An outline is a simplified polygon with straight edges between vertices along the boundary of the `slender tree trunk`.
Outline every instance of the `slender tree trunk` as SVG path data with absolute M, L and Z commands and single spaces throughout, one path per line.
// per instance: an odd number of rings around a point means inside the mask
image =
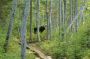
M 66 14 L 66 0 L 63 0 L 63 4 L 62 8 L 63 6 L 63 10 L 62 13 L 63 11 L 62 17 L 63 15 L 62 26 L 62 39 L 64 39 L 65 31 L 65 26 Z
M 75 0 L 75 17 L 78 13 L 78 0 Z M 75 32 L 79 31 L 78 30 L 78 19 L 77 17 L 75 24 L 76 22 L 75 27 Z
M 1 22 L 1 17 L 2 15 L 1 10 L 2 12 L 2 7 L 0 5 L 0 20 Z
M 39 28 L 40 26 L 40 0 L 37 0 L 37 5 L 36 9 L 37 7 L 36 16 L 36 20 L 37 32 L 37 38 L 40 42 L 41 41 L 40 38 Z
M 85 19 L 83 11 L 82 12 L 81 16 L 83 16 L 81 18 L 84 25 L 84 21 Z M 87 0 L 82 0 L 83 4 L 83 6 L 87 6 L 86 5 Z
M 32 41 L 32 0 L 30 0 L 30 38 L 29 42 Z
M 70 25 L 73 20 L 73 0 L 70 0 L 70 20 L 71 18 Z M 71 31 L 70 29 L 71 33 L 73 30 L 73 26 L 71 26 Z
M 62 32 L 63 28 L 62 30 L 63 24 L 63 13 L 62 9 L 63 5 L 62 4 L 62 0 L 59 0 L 59 33 L 60 37 L 59 35 L 60 39 L 64 39 L 62 37 Z
M 49 23 L 48 19 L 49 21 L 48 16 L 48 0 L 46 0 L 46 13 L 47 25 L 47 39 L 49 39 L 49 29 L 48 31 L 49 27 L 48 21 Z
M 72 20 L 73 22 L 75 15 L 76 17 L 76 7 L 75 3 L 76 5 L 76 0 L 72 0 L 72 16 L 73 20 Z M 72 31 L 75 32 L 76 30 L 76 20 L 72 25 Z M 78 18 L 77 17 L 77 19 L 78 19 Z
M 51 34 L 52 28 L 52 0 L 50 0 L 50 16 L 48 20 L 48 39 L 51 39 L 52 34 L 51 36 L 52 32 Z
M 8 47 L 10 39 L 10 37 L 12 33 L 13 26 L 15 13 L 16 12 L 17 4 L 17 0 L 13 0 L 12 5 L 13 3 L 12 8 L 10 19 L 8 30 L 5 42 L 4 47 L 5 52 L 7 52 Z
M 23 14 L 22 20 L 21 31 L 21 59 L 26 59 L 26 27 L 28 16 L 30 12 L 29 13 L 30 9 L 30 0 L 25 0 L 25 2 Z

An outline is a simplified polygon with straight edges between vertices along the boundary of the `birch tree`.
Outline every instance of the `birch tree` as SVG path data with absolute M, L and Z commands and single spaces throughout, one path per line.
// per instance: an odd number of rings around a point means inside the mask
M 85 16 L 84 18 L 84 15 L 83 10 L 82 9 L 81 19 L 84 25 Z M 87 5 L 86 4 L 87 0 L 82 0 L 83 4 L 82 5 L 83 7 Z
M 5 42 L 4 47 L 5 52 L 7 52 L 8 47 L 10 39 L 10 37 L 12 33 L 13 26 L 15 14 L 17 6 L 17 1 L 19 0 L 13 0 L 12 3 L 12 8 L 10 16 L 10 20 L 8 30 Z
M 47 39 L 49 39 L 49 35 L 48 26 L 49 25 L 48 22 L 48 0 L 46 0 L 46 13 L 47 25 Z
M 70 0 L 70 24 L 73 20 L 73 0 Z M 71 32 L 72 30 L 72 25 L 71 27 Z
M 51 32 L 52 26 L 51 22 L 52 18 L 52 0 L 50 0 L 50 15 L 48 21 L 48 39 L 51 39 Z
M 40 0 L 36 0 L 37 4 L 36 5 L 36 10 L 37 8 L 36 13 L 36 20 L 37 32 L 37 38 L 40 42 L 41 41 L 40 38 L 39 28 L 40 26 Z
M 25 4 L 24 7 L 22 20 L 21 31 L 21 59 L 26 59 L 26 29 L 27 21 L 30 9 L 30 2 L 32 1 L 28 0 L 25 0 Z
M 62 13 L 63 11 L 62 17 L 63 15 L 62 26 L 62 39 L 64 39 L 65 32 L 65 28 L 66 16 L 66 0 L 63 0 L 63 4 L 62 8 L 63 6 Z
M 78 0 L 75 0 L 75 17 L 78 13 Z M 78 28 L 78 19 L 77 17 L 75 24 L 76 22 L 75 27 L 75 32 L 77 32 Z
M 30 0 L 30 38 L 29 42 L 32 41 L 32 0 Z
M 63 20 L 62 22 L 63 18 L 62 6 L 62 0 L 59 0 L 59 33 L 60 37 L 59 35 L 60 39 L 62 39 L 62 28 Z

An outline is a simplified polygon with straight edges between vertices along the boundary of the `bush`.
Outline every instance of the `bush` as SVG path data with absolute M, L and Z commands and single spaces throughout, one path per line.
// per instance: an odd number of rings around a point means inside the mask
M 84 23 L 86 24 L 81 25 L 81 26 L 78 31 L 78 32 L 73 34 L 72 37 L 68 37 L 62 41 L 60 41 L 60 40 L 56 38 L 55 40 L 55 38 L 49 41 L 50 42 L 47 41 L 42 43 L 41 46 L 47 53 L 48 54 L 52 55 L 54 59 L 66 59 L 64 58 L 69 59 L 83 59 L 83 58 L 88 56 L 89 59 L 90 53 L 86 52 L 89 50 L 90 50 L 90 28 L 89 24 L 90 26 L 89 22 L 90 22 L 89 20 Z

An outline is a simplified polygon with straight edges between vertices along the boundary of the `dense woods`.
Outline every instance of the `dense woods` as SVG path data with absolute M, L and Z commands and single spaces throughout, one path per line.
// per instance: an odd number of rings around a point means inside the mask
M 90 14 L 90 1 L 88 0 L 0 0 L 0 40 L 0 59 L 90 59 L 90 18 L 89 20 Z

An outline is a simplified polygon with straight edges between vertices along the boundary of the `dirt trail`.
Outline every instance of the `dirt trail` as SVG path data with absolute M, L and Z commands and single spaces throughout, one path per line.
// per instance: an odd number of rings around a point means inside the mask
M 29 50 L 33 51 L 36 56 L 36 59 L 52 59 L 52 57 L 45 54 L 42 49 L 38 46 L 37 47 L 37 43 L 30 43 L 32 44 L 28 44 L 26 49 L 31 49 Z M 20 46 L 21 44 L 22 43 L 17 40 L 15 40 L 16 43 L 17 41 Z
M 44 54 L 42 50 L 38 47 L 37 46 L 36 44 L 30 44 L 30 50 L 34 52 L 35 52 L 35 53 L 38 58 L 35 59 L 52 59 L 51 56 L 48 56 Z

